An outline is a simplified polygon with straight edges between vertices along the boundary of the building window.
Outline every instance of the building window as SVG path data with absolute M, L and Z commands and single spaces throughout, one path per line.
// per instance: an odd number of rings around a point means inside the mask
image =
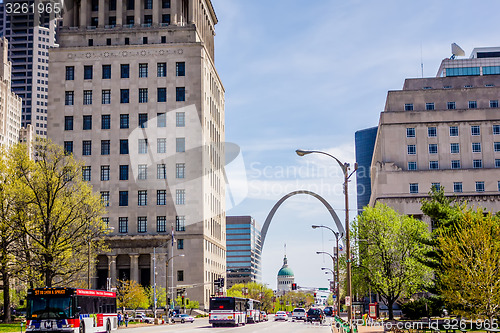
M 148 140 L 146 139 L 138 139 L 138 153 L 141 154 L 145 154 L 147 153 L 148 145 Z
M 428 147 L 429 154 L 437 154 L 438 152 L 438 145 L 436 144 L 429 144 Z
M 116 6 L 117 0 L 110 0 L 109 3 L 109 11 L 114 11 L 116 10 Z
M 66 91 L 65 94 L 65 105 L 74 105 L 74 91 Z
M 111 92 L 110 90 L 102 90 L 102 104 L 110 104 Z
M 495 135 L 499 135 L 500 133 L 500 125 L 493 125 L 493 134 Z
M 91 105 L 92 103 L 92 90 L 84 90 L 83 95 L 83 104 L 86 105 Z
M 176 178 L 180 179 L 185 178 L 185 163 L 177 163 L 176 166 Z
M 454 193 L 462 193 L 462 182 L 455 182 L 454 181 L 453 186 Z
M 166 72 L 167 66 L 166 68 L 166 63 L 158 63 L 157 66 L 157 76 L 160 77 L 166 77 L 167 75 L 167 70 Z
M 185 127 L 185 112 L 176 112 L 176 127 Z
M 129 154 L 129 150 L 128 139 L 121 139 L 120 142 L 120 154 Z
M 177 273 L 177 281 L 184 281 L 184 271 L 182 270 L 178 270 Z
M 64 150 L 66 155 L 72 154 L 73 152 L 73 141 L 64 141 Z
M 495 168 L 500 168 L 500 159 L 495 159 Z
M 185 87 L 177 87 L 176 90 L 176 101 L 185 101 Z
M 121 64 L 120 70 L 121 74 L 121 78 L 129 78 L 130 74 L 130 65 L 128 64 Z
M 143 37 L 143 42 L 141 43 L 145 44 L 148 44 L 148 37 Z M 150 15 L 149 18 L 147 14 L 144 19 L 146 20 L 144 21 L 151 19 L 151 23 L 152 22 L 152 18 Z M 144 22 L 147 24 L 148 24 L 148 22 Z
M 428 127 L 428 137 L 436 137 L 437 135 L 437 128 L 435 127 Z
M 129 176 L 129 166 L 127 165 L 120 165 L 119 170 L 119 180 L 128 180 Z
M 158 138 L 157 141 L 157 153 L 166 153 L 166 138 Z
M 407 145 L 407 154 L 410 155 L 415 155 L 416 153 L 416 145 Z
M 481 143 L 472 143 L 472 152 L 475 153 L 480 153 L 481 151 Z
M 166 205 L 166 190 L 157 190 L 157 205 Z
M 166 24 L 167 25 L 171 24 L 170 23 L 170 14 L 162 14 L 162 23 Z M 166 36 L 161 36 L 161 41 L 162 43 L 166 43 Z
M 176 76 L 185 76 L 185 62 L 177 62 L 176 65 Z
M 146 113 L 140 113 L 138 116 L 138 126 L 141 128 L 147 128 L 148 114 Z
M 475 185 L 476 192 L 484 192 L 485 190 L 485 186 L 484 181 L 477 181 L 476 180 Z
M 447 102 L 447 109 L 450 110 L 456 109 L 456 103 L 454 102 Z
M 176 138 L 176 152 L 185 152 L 185 138 Z
M 452 160 L 451 163 L 451 169 L 460 169 L 461 167 L 461 165 L 460 160 Z
M 435 107 L 434 103 L 426 103 L 426 110 L 434 110 L 435 108 Z
M 137 232 L 140 233 L 146 233 L 147 231 L 147 217 L 138 217 L 137 220 Z
M 185 216 L 176 216 L 176 231 L 185 231 Z
M 499 192 L 500 190 L 500 181 L 497 182 L 497 188 Z
M 406 137 L 409 138 L 414 138 L 415 136 L 415 128 L 406 128 Z
M 478 168 L 482 168 L 482 160 L 473 160 L 473 168 L 477 169 Z
M 418 193 L 418 183 L 410 183 L 409 187 L 410 191 L 410 193 L 414 194 L 417 193 Z
M 164 164 L 158 164 L 157 167 L 157 179 L 166 179 L 166 165 Z
M 119 191 L 119 206 L 128 206 L 128 191 Z
M 406 103 L 404 106 L 404 110 L 407 111 L 412 111 L 413 109 L 413 104 L 411 103 Z
M 110 115 L 102 115 L 101 118 L 101 129 L 110 129 Z
M 73 116 L 65 116 L 65 123 L 64 127 L 65 131 L 68 131 L 73 130 Z
M 408 170 L 412 171 L 417 170 L 417 162 L 408 162 Z
M 455 137 L 459 135 L 459 133 L 458 126 L 450 126 L 449 130 L 450 134 L 450 137 Z
M 139 164 L 138 167 L 138 180 L 146 180 L 147 178 L 147 165 L 145 164 Z
M 120 103 L 129 103 L 129 89 L 120 89 Z
M 74 80 L 74 66 L 66 66 L 66 80 Z
M 460 152 L 459 143 L 451 143 L 450 146 L 450 153 L 453 154 L 458 154 Z
M 121 129 L 125 129 L 129 128 L 129 115 L 127 114 L 120 114 L 120 127 Z
M 157 88 L 157 102 L 166 102 L 167 100 L 167 92 L 166 88 Z
M 104 192 L 100 192 L 101 196 L 101 202 L 103 206 L 108 207 L 109 207 L 110 196 L 109 191 L 102 191 Z
M 494 151 L 496 152 L 500 152 L 500 142 L 494 142 Z
M 108 165 L 104 165 L 102 166 L 101 167 L 101 181 L 109 181 L 110 179 L 110 166 Z
M 438 191 L 442 188 L 441 187 L 440 183 L 431 183 L 431 189 L 436 189 L 434 190 Z
M 498 100 L 490 100 L 490 108 L 497 108 L 499 107 Z
M 470 101 L 469 100 L 468 105 L 470 109 L 474 109 L 477 108 L 477 101 Z
M 102 65 L 102 79 L 111 79 L 111 65 Z
M 87 80 L 91 80 L 93 76 L 93 68 L 90 64 L 89 66 L 84 66 L 84 79 Z
M 148 64 L 146 63 L 142 63 L 140 64 L 139 65 L 139 78 L 144 78 L 148 77 Z
M 82 144 L 82 154 L 83 156 L 87 156 L 91 155 L 91 141 L 89 140 L 84 140 Z
M 157 113 L 157 127 L 162 128 L 166 127 L 166 113 Z
M 109 155 L 110 153 L 110 140 L 101 140 L 101 155 Z
M 166 232 L 166 217 L 164 216 L 157 216 L 157 232 Z
M 146 88 L 140 88 L 139 91 L 139 103 L 147 103 L 148 101 L 148 89 Z
M 475 125 L 471 126 L 471 135 L 475 136 L 479 136 L 480 134 L 480 126 L 478 125 Z
M 84 115 L 83 118 L 83 130 L 91 130 L 92 128 L 92 116 L 90 115 Z
M 127 233 L 128 231 L 128 217 L 119 217 L 119 233 Z
M 183 189 L 177 189 L 176 192 L 176 205 L 185 205 L 185 190 Z
M 177 239 L 177 249 L 180 250 L 184 249 L 184 239 Z
M 439 168 L 439 162 L 437 161 L 430 161 L 429 164 L 429 169 L 434 170 L 440 169 Z
M 109 228 L 109 217 L 102 217 L 101 219 L 104 224 L 105 224 L 106 228 Z
M 127 25 L 134 25 L 135 21 L 134 23 L 134 16 L 128 16 L 127 15 L 126 20 Z M 129 45 L 129 38 L 125 38 L 125 45 Z M 132 4 L 133 2 L 133 0 L 132 0 Z
M 82 169 L 82 180 L 90 182 L 91 180 L 91 166 L 83 166 Z
M 162 0 L 162 8 L 170 8 L 170 0 Z

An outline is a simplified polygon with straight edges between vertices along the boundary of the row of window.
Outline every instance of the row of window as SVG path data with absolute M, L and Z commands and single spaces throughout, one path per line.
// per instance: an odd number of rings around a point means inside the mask
M 497 100 L 490 100 L 489 103 L 489 107 L 492 108 L 498 108 L 499 106 L 499 101 Z M 477 101 L 468 101 L 468 108 L 470 109 L 474 109 L 478 108 L 478 106 Z M 414 109 L 414 104 L 412 103 L 405 103 L 404 108 L 405 111 L 413 111 Z M 446 107 L 448 110 L 452 110 L 456 109 L 456 102 L 447 102 Z M 425 104 L 425 110 L 435 110 L 435 103 L 431 102 Z
M 82 156 L 88 156 L 92 155 L 92 140 L 82 140 Z M 148 139 L 138 139 L 138 154 L 147 154 L 149 145 L 148 143 Z M 120 139 L 119 146 L 119 154 L 123 155 L 125 154 L 129 154 L 129 144 L 128 139 Z M 101 155 L 110 155 L 111 148 L 110 144 L 110 140 L 101 140 Z M 176 153 L 185 152 L 185 138 L 176 138 Z M 166 139 L 160 137 L 157 142 L 157 152 L 162 153 L 166 153 Z M 74 146 L 72 141 L 64 141 L 64 149 L 67 154 L 72 154 Z
M 156 205 L 167 205 L 167 190 L 157 190 L 156 201 Z M 147 190 L 138 190 L 138 206 L 147 206 L 148 198 Z M 176 189 L 176 199 L 175 201 L 176 205 L 185 205 L 185 189 Z M 119 206 L 128 206 L 128 199 L 129 195 L 128 191 L 119 191 Z M 104 206 L 109 207 L 110 203 L 110 191 L 100 191 L 101 201 Z
M 138 88 L 138 103 L 148 103 L 149 97 L 148 88 Z M 167 102 L 167 88 L 159 87 L 157 91 L 156 101 L 160 103 Z M 93 90 L 83 90 L 83 105 L 93 105 Z M 120 103 L 125 104 L 130 103 L 130 89 L 120 89 Z M 176 87 L 176 102 L 184 102 L 186 97 L 186 91 L 185 87 Z M 74 91 L 65 91 L 65 105 L 70 106 L 75 105 L 75 95 Z M 101 104 L 111 104 L 111 90 L 107 89 L 101 91 Z
M 157 164 L 156 169 L 156 179 L 167 179 L 166 173 L 167 174 L 166 164 Z M 110 165 L 102 165 L 100 171 L 100 181 L 110 181 Z M 130 168 L 129 165 L 119 165 L 119 180 L 129 180 L 129 172 Z M 138 165 L 138 171 L 137 180 L 144 180 L 148 179 L 147 165 Z M 181 179 L 185 178 L 185 163 L 176 163 L 176 178 Z M 83 179 L 86 181 L 91 181 L 91 166 L 84 166 L 82 170 L 83 172 Z
M 92 115 L 82 115 L 82 130 L 92 130 Z M 120 114 L 120 121 L 119 125 L 120 129 L 128 129 L 130 125 L 130 118 L 129 114 Z M 139 113 L 138 116 L 138 126 L 141 128 L 147 128 L 148 124 L 148 113 Z M 108 115 L 101 115 L 101 129 L 111 129 L 111 115 L 107 114 Z M 72 131 L 74 128 L 74 116 L 65 116 L 64 127 L 64 131 Z M 156 119 L 156 125 L 158 128 L 162 128 L 166 127 L 166 113 L 158 113 Z M 176 127 L 185 127 L 185 112 L 176 112 Z
M 451 76 L 476 76 L 481 75 L 481 67 L 460 67 L 458 68 L 445 68 L 446 72 L 446 76 L 450 77 Z M 500 74 L 500 66 L 482 66 L 482 75 L 495 75 Z
M 480 159 L 476 159 L 478 160 L 473 160 L 473 167 L 474 169 L 478 169 L 483 168 L 483 161 Z M 429 169 L 432 170 L 437 170 L 440 168 L 439 165 L 439 161 L 429 161 Z M 461 161 L 459 160 L 452 160 L 451 163 L 451 169 L 461 169 Z M 408 162 L 408 170 L 413 171 L 417 170 L 417 162 L 411 161 L 412 162 Z M 495 168 L 500 168 L 500 159 L 495 159 Z
M 109 11 L 115 11 L 117 10 L 116 3 L 117 5 L 117 0 L 109 0 L 108 7 Z M 127 0 L 126 3 L 126 10 L 133 10 L 135 7 L 135 0 Z M 94 11 L 99 11 L 99 0 L 92 0 L 91 5 L 91 10 Z M 152 9 L 153 7 L 153 0 L 145 0 L 144 3 L 144 9 Z M 170 8 L 170 0 L 162 0 L 162 8 Z
M 167 65 L 166 61 L 161 63 L 157 63 L 157 77 L 167 77 Z M 147 78 L 149 65 L 148 63 L 140 63 L 138 69 L 138 78 Z M 102 66 L 102 79 L 112 79 L 112 65 L 108 64 Z M 130 78 L 130 64 L 120 64 L 120 78 Z M 94 75 L 93 72 L 93 65 L 85 65 L 83 73 L 84 80 L 92 80 Z M 176 62 L 176 76 L 186 76 L 186 67 L 185 62 Z M 65 75 L 67 81 L 75 80 L 75 66 L 66 66 L 66 70 Z
M 471 135 L 473 136 L 477 136 L 481 135 L 480 125 L 472 125 L 470 126 L 471 130 Z M 458 126 L 450 126 L 449 129 L 449 133 L 450 137 L 457 137 L 459 134 L 459 130 Z M 412 138 L 416 137 L 416 129 L 412 127 L 408 127 L 410 128 L 406 128 L 406 137 L 408 138 Z M 427 127 L 428 137 L 437 137 L 437 128 L 435 127 Z M 500 135 L 500 125 L 493 125 L 492 129 L 494 135 Z
M 450 152 L 453 154 L 458 154 L 460 151 L 460 147 L 458 143 L 451 143 L 450 146 Z M 479 153 L 482 151 L 481 144 L 480 142 L 473 142 L 472 145 L 472 152 L 475 153 Z M 437 154 L 438 152 L 438 144 L 428 144 L 428 153 L 431 154 Z M 407 145 L 407 154 L 410 155 L 416 155 L 416 145 Z M 494 152 L 500 152 L 500 142 L 494 142 Z
M 475 192 L 485 192 L 485 185 L 484 181 L 476 181 L 475 184 Z M 462 182 L 454 182 L 453 185 L 453 192 L 456 193 L 462 193 L 463 191 L 463 186 Z M 409 190 L 411 194 L 414 194 L 419 193 L 419 184 L 417 183 L 410 183 L 409 186 Z M 436 188 L 438 191 L 440 188 L 440 183 L 432 183 L 431 186 Z M 500 191 L 500 181 L 498 181 L 497 184 L 497 190 Z
M 167 221 L 166 216 L 156 216 L 156 232 L 161 233 L 167 232 Z M 118 233 L 128 233 L 128 217 L 119 217 L 118 222 Z M 147 232 L 147 217 L 138 217 L 137 222 L 138 232 L 143 233 Z M 179 232 L 185 231 L 185 216 L 176 216 L 176 225 L 175 230 Z M 103 217 L 103 221 L 109 224 L 109 217 Z

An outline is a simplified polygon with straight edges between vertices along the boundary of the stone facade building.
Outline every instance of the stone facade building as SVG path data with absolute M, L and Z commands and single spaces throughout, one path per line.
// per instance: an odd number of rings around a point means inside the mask
M 85 163 L 83 176 L 101 196 L 108 209 L 104 219 L 112 229 L 108 241 L 111 253 L 99 255 L 93 287 L 104 288 L 108 277 L 114 287 L 117 279 L 133 279 L 144 285 L 152 284 L 155 274 L 157 286 L 168 287 L 170 297 L 175 297 L 176 288 L 184 287 L 188 298 L 199 301 L 201 308 L 208 307 L 209 298 L 214 292 L 214 280 L 226 275 L 225 181 L 223 176 L 225 127 L 224 122 L 224 89 L 214 65 L 214 29 L 217 19 L 210 0 L 82 0 L 68 2 L 59 34 L 59 48 L 50 51 L 48 136 Z M 175 233 L 175 243 L 170 242 Z
M 292 290 L 292 285 L 294 282 L 294 274 L 292 270 L 288 265 L 288 261 L 285 254 L 283 261 L 283 265 L 279 271 L 277 275 L 277 294 L 279 295 L 283 295 L 287 292 Z

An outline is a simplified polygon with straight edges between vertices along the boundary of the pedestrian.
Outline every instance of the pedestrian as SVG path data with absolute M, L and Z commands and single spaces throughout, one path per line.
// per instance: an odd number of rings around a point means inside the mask
M 128 327 L 129 317 L 128 313 L 126 313 L 124 317 L 125 322 L 125 326 Z
M 119 312 L 117 317 L 118 321 L 118 327 L 120 327 L 122 323 L 122 316 L 120 312 Z

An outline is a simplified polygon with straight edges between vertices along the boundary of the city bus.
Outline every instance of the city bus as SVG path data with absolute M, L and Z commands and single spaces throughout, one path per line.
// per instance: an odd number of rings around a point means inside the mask
M 70 333 L 85 333 L 110 332 L 117 329 L 117 318 L 116 297 L 115 293 L 102 290 L 95 290 L 71 288 L 37 288 L 28 290 L 27 301 L 27 312 L 26 317 L 27 321 L 26 332 L 47 332 Z
M 247 322 L 250 323 L 256 323 L 262 321 L 260 307 L 261 309 L 261 305 L 259 301 L 251 299 L 247 299 L 247 306 L 246 310 Z
M 234 325 L 232 326 L 245 325 L 246 323 L 246 319 L 247 299 L 243 298 L 235 297 L 210 297 L 209 318 L 209 323 L 214 327 L 226 325 Z

